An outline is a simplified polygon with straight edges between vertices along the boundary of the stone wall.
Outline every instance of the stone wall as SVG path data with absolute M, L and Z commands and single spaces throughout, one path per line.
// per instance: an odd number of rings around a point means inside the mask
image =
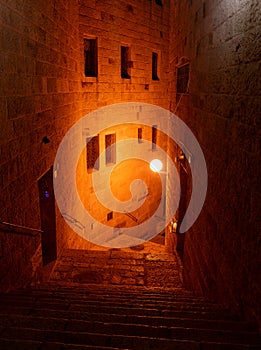
M 169 101 L 166 93 L 167 89 L 169 64 L 168 57 L 169 27 L 169 0 L 164 2 L 164 6 L 157 5 L 155 1 L 114 1 L 116 0 L 94 2 L 81 0 L 79 8 L 80 18 L 80 42 L 82 54 L 80 64 L 82 75 L 82 93 L 84 110 L 86 114 L 91 110 L 98 107 L 119 102 L 138 101 L 152 103 L 165 108 L 169 107 Z M 84 70 L 83 39 L 89 37 L 97 38 L 98 44 L 98 78 L 84 77 Z M 120 68 L 121 64 L 120 48 L 123 44 L 130 47 L 130 79 L 121 78 Z M 158 66 L 159 80 L 152 80 L 152 52 L 158 53 L 159 59 Z
M 0 204 L 0 220 L 34 228 L 40 228 L 39 199 L 37 181 L 50 167 L 53 163 L 58 146 L 62 138 L 73 123 L 87 113 L 99 107 L 113 103 L 128 101 L 142 101 L 168 108 L 167 87 L 168 75 L 169 1 L 164 2 L 164 6 L 157 5 L 155 1 L 144 1 L 140 3 L 133 1 L 79 1 L 35 1 L 12 0 L 8 2 L 1 0 L 0 24 L 1 28 L 0 37 L 1 52 L 0 63 L 1 80 L 0 89 L 0 121 L 1 125 L 0 182 L 1 189 Z M 98 39 L 98 78 L 84 77 L 84 56 L 83 39 L 90 36 Z M 84 245 L 77 235 L 73 233 L 62 219 L 57 207 L 57 233 L 58 253 L 67 245 L 78 247 Z M 130 46 L 130 79 L 121 79 L 120 68 L 120 45 Z M 152 80 L 152 52 L 158 53 L 158 72 L 159 80 Z M 45 136 L 51 141 L 46 144 L 42 141 Z M 15 240 L 20 239 L 12 235 Z
M 29 282 L 33 282 L 36 274 L 39 269 L 39 255 L 41 258 L 40 246 L 41 238 L 40 233 L 36 230 L 21 230 L 18 226 L 14 227 L 10 225 L 0 224 L 0 277 L 0 291 L 3 292 L 25 286 Z
M 138 101 L 150 103 L 169 109 L 183 119 L 196 135 L 205 154 L 209 177 L 208 193 L 202 213 L 186 237 L 184 257 L 184 281 L 189 288 L 200 294 L 205 294 L 257 318 L 260 284 L 258 280 L 259 273 L 258 224 L 258 170 L 260 160 L 258 144 L 259 108 L 258 75 L 260 64 L 260 12 L 258 0 L 229 1 L 225 0 L 213 0 L 163 1 L 163 7 L 153 1 L 88 1 L 20 0 L 0 1 L 1 6 L 0 17 L 0 70 L 1 74 L 0 95 L 0 125 L 1 129 L 0 150 L 0 220 L 36 228 L 40 228 L 37 180 L 52 165 L 60 141 L 72 124 L 84 115 L 97 108 L 117 102 Z M 98 77 L 86 77 L 84 73 L 84 38 L 98 38 Z M 176 67 L 184 58 L 190 61 L 189 93 L 176 96 Z M 78 247 L 77 235 L 72 234 L 57 209 L 57 226 L 59 251 L 69 242 Z M 130 79 L 120 78 L 120 49 L 122 45 L 130 47 Z M 152 80 L 152 51 L 159 54 L 159 80 Z M 46 145 L 42 141 L 45 135 L 52 141 Z M 19 247 L 24 251 L 25 244 L 22 238 Z M 16 246 L 17 237 L 13 243 L 8 246 Z
M 79 62 L 81 79 L 82 116 L 86 115 L 97 108 L 116 103 L 125 102 L 141 102 L 150 103 L 168 109 L 169 105 L 168 91 L 169 53 L 169 15 L 170 1 L 165 1 L 163 6 L 157 5 L 155 1 L 114 1 L 116 0 L 94 2 L 80 0 L 79 5 L 79 30 L 80 58 Z M 95 211 L 94 217 L 100 222 L 114 226 L 119 225 L 119 227 L 137 224 L 127 216 L 114 213 L 113 220 L 107 222 L 107 214 L 110 210 L 97 204 L 96 196 L 90 185 L 91 176 L 86 173 L 86 154 L 82 154 L 82 169 L 78 178 L 78 188 L 84 189 L 84 193 L 81 197 L 87 210 Z M 84 39 L 97 39 L 98 72 L 96 77 L 85 76 L 84 45 Z M 121 78 L 121 46 L 128 46 L 130 51 L 130 65 L 129 69 L 130 79 Z M 130 184 L 127 179 L 128 175 L 128 165 L 121 165 L 120 170 L 114 172 L 113 181 L 117 185 L 119 178 L 124 179 L 119 186 L 114 186 L 118 193 Z M 120 129 L 112 126 L 113 132 L 117 131 L 117 141 L 126 138 L 132 137 L 136 138 L 138 126 L 132 129 L 129 125 L 122 125 Z M 79 238 L 76 234 L 71 234 L 69 242 L 69 247 L 74 248 L 79 247 L 86 248 L 93 246 Z M 158 74 L 159 80 L 152 80 L 152 52 L 158 53 Z M 142 222 L 148 216 L 149 204 L 154 209 L 155 205 L 150 201 L 146 208 L 142 207 L 139 213 L 134 213 Z M 100 153 L 104 151 L 104 143 L 105 131 L 99 134 L 100 144 Z M 151 132 L 149 129 L 147 137 L 144 129 L 143 136 L 151 141 Z M 149 176 L 144 174 L 140 177 L 147 181 Z M 99 170 L 106 171 L 106 166 Z
M 259 301 L 260 297 L 260 266 L 259 262 L 260 248 L 258 236 L 260 228 L 258 209 L 259 176 L 258 171 L 260 156 L 258 141 L 260 122 L 260 85 L 258 79 L 260 72 L 260 4 L 256 0 L 234 1 L 210 1 L 193 0 L 189 1 L 173 1 L 171 12 L 170 61 L 171 65 L 171 90 L 172 110 L 185 121 L 198 138 L 206 159 L 209 179 L 207 198 L 200 216 L 186 237 L 184 260 L 184 278 L 186 286 L 198 293 L 206 295 L 241 311 L 249 317 L 260 317 Z M 190 74 L 189 93 L 182 95 L 177 105 L 176 90 L 176 65 L 183 56 L 190 60 Z
M 118 234 L 127 227 L 134 227 L 143 223 L 155 214 L 163 195 L 161 181 L 159 174 L 151 170 L 148 162 L 142 159 L 150 155 L 151 159 L 160 158 L 163 164 L 166 165 L 166 157 L 162 155 L 159 149 L 165 149 L 166 155 L 166 135 L 158 130 L 157 133 L 156 148 L 152 150 L 152 128 L 141 124 L 134 124 L 136 120 L 132 121 L 129 116 L 129 122 L 133 121 L 133 124 L 122 125 L 122 124 L 104 130 L 99 133 L 99 165 L 94 169 L 87 169 L 86 159 L 90 157 L 85 147 L 78 162 L 76 182 L 79 196 L 87 211 L 93 219 L 93 224 L 86 228 L 86 233 L 87 238 L 93 234 L 92 230 L 96 227 L 97 222 L 107 226 L 114 227 Z M 115 147 L 115 162 L 107 163 L 105 147 L 105 136 L 114 133 L 116 142 Z M 119 210 L 115 209 L 115 198 L 124 203 L 130 201 L 129 205 L 120 204 L 118 207 Z M 99 234 L 102 240 L 106 239 L 104 232 L 99 230 L 94 239 L 98 239 Z M 138 128 L 142 128 L 142 140 L 138 141 Z M 133 208 L 136 204 L 138 209 L 126 209 L 126 213 L 122 212 L 123 208 Z M 111 192 L 105 190 L 108 180 Z M 125 158 L 129 153 L 130 146 L 132 150 L 132 156 Z M 152 233 L 143 231 L 143 237 Z M 157 215 L 163 215 L 164 205 L 161 212 L 160 210 Z M 140 180 L 140 183 L 134 183 L 135 180 Z
M 0 91 L 0 125 L 1 131 L 0 148 L 0 185 L 1 189 L 0 202 L 0 220 L 34 228 L 40 228 L 39 199 L 37 181 L 40 176 L 49 169 L 53 162 L 59 142 L 72 123 L 79 118 L 81 109 L 80 96 L 81 89 L 79 73 L 78 12 L 78 1 L 52 1 L 32 0 L 26 1 L 12 0 L 7 2 L 0 0 L 0 44 L 1 48 L 0 65 L 1 78 Z M 28 242 L 18 235 L 9 235 L 8 241 L 15 240 L 7 246 L 14 247 L 19 246 L 19 250 L 23 251 Z M 58 219 L 58 247 L 60 252 L 66 241 L 66 232 L 61 229 L 62 221 Z M 51 142 L 46 144 L 42 141 L 46 135 Z M 30 255 L 34 253 L 30 248 Z

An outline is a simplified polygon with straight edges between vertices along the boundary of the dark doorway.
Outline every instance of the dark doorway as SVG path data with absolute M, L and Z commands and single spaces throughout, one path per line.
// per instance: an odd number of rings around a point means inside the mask
M 183 221 L 187 210 L 189 201 L 191 196 L 191 185 L 190 168 L 189 163 L 185 156 L 184 157 L 183 153 L 179 159 L 180 168 L 179 166 L 180 180 L 180 186 L 181 192 L 179 205 L 178 212 L 177 239 L 177 251 L 181 258 L 183 258 L 184 245 L 185 239 L 185 233 L 180 233 L 180 228 L 181 224 Z
M 55 204 L 55 200 L 53 186 L 53 167 L 51 167 L 38 181 L 39 196 L 40 204 L 41 230 L 43 231 L 42 236 L 42 252 L 43 266 L 57 259 L 56 233 L 56 225 Z

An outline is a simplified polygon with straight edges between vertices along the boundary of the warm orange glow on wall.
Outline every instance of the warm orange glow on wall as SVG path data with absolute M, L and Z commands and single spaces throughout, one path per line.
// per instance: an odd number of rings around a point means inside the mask
M 77 172 L 77 187 L 79 195 L 86 209 L 94 219 L 106 225 L 114 227 L 130 227 L 146 220 L 157 210 L 161 197 L 161 181 L 160 177 L 157 173 L 153 173 L 149 170 L 148 165 L 145 161 L 137 159 L 132 159 L 124 161 L 117 165 L 113 170 L 110 177 L 110 185 L 112 193 L 119 201 L 127 201 L 131 199 L 132 195 L 130 189 L 131 183 L 137 179 L 144 181 L 147 187 L 147 193 L 141 193 L 138 199 L 142 200 L 145 199 L 145 202 L 136 210 L 131 213 L 132 218 L 122 213 L 113 212 L 113 218 L 109 221 L 107 221 L 107 215 L 110 210 L 100 203 L 93 189 L 92 182 L 92 175 L 82 168 L 85 164 L 85 152 L 82 152 L 78 165 Z M 81 175 L 85 172 L 84 176 Z M 137 222 L 133 219 L 136 218 Z

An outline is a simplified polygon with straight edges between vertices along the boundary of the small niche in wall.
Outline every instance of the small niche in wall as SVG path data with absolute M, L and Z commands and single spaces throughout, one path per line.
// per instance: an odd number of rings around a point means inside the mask
M 206 4 L 207 3 L 203 2 L 203 18 L 207 17 L 206 16 Z
M 163 4 L 162 0 L 155 0 L 155 3 L 160 6 L 161 6 L 162 8 Z
M 108 214 L 107 212 L 107 221 L 109 221 L 113 219 L 113 212 L 109 212 Z
M 133 14 L 134 12 L 133 6 L 130 4 L 129 3 L 126 7 L 126 8 L 128 12 Z

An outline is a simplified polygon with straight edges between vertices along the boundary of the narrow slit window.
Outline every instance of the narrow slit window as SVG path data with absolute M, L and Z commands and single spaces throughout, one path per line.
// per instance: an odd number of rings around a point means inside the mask
M 105 139 L 106 157 L 106 165 L 112 164 L 116 163 L 116 134 L 107 134 L 109 135 L 105 135 Z
M 158 73 L 158 53 L 154 52 L 152 54 L 152 80 L 159 80 Z
M 97 39 L 84 39 L 84 61 L 85 67 L 84 65 L 85 76 L 88 77 L 97 77 L 98 75 L 98 60 L 97 43 Z
M 138 143 L 142 143 L 142 128 L 138 128 Z
M 130 48 L 127 46 L 121 46 L 121 77 L 126 79 L 130 79 L 131 75 L 130 77 Z
M 177 68 L 177 93 L 188 93 L 189 72 L 189 64 L 187 64 Z
M 155 150 L 156 149 L 157 139 L 157 125 L 153 125 L 152 128 L 152 150 Z
M 87 170 L 90 171 L 94 169 L 97 170 L 99 170 L 99 135 L 91 137 L 90 137 L 86 139 L 86 146 L 87 160 Z

